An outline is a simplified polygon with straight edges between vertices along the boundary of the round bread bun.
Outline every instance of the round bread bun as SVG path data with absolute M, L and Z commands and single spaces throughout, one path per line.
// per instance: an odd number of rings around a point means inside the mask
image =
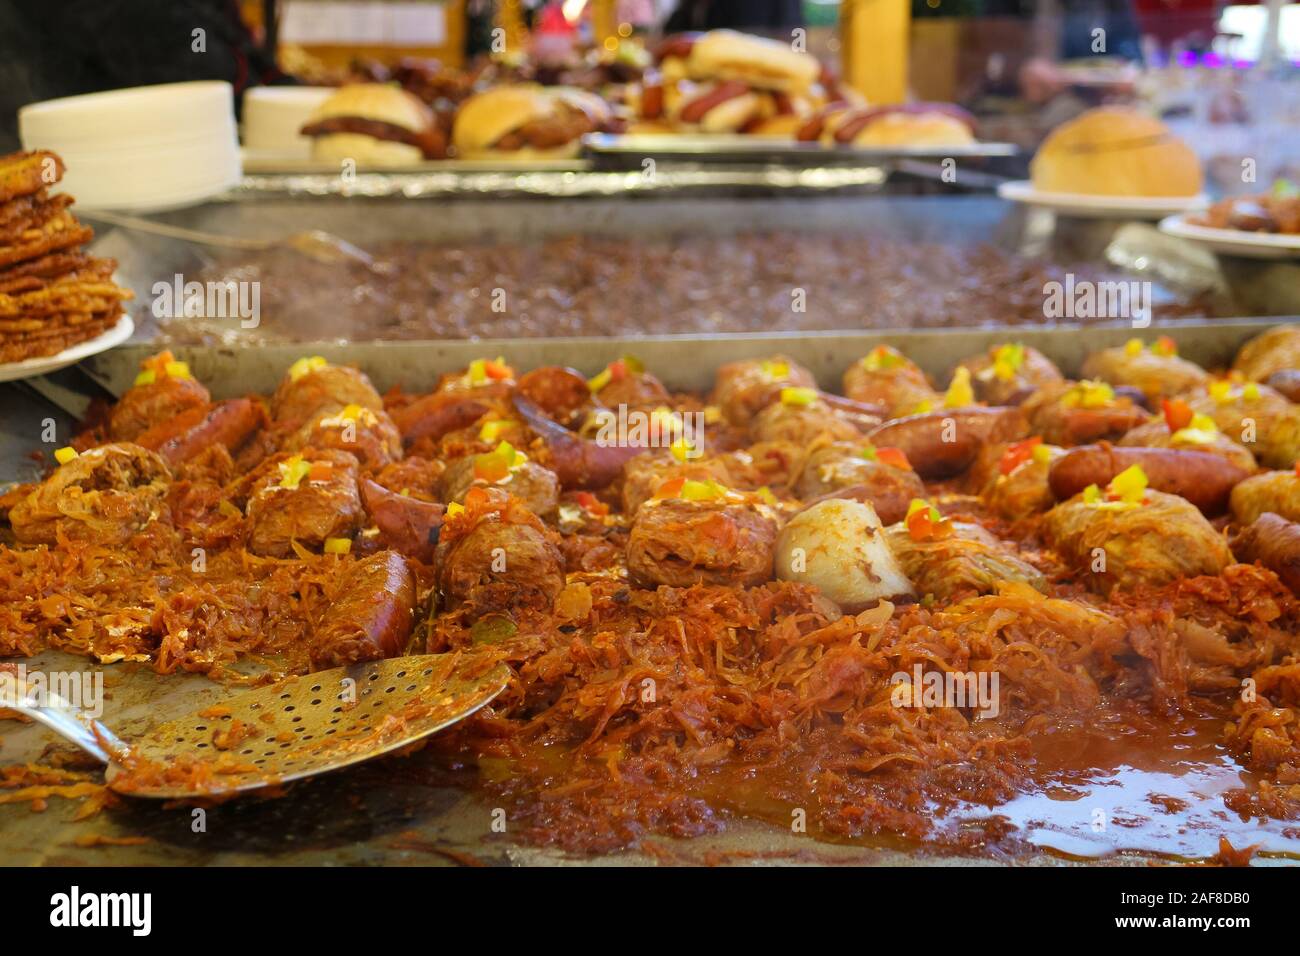
M 1192 149 L 1158 120 L 1131 109 L 1119 107 L 1097 107 L 1056 128 L 1041 145 L 1030 166 L 1033 185 L 1037 191 L 1097 195 L 1153 197 L 1185 197 L 1199 194 L 1203 184 L 1201 164 Z
M 699 79 L 740 80 L 758 88 L 794 93 L 807 91 L 819 78 L 822 69 L 816 58 L 806 53 L 796 51 L 784 43 L 727 30 L 715 30 L 707 33 L 694 43 L 688 64 L 691 75 Z
M 488 155 L 500 156 L 500 152 L 493 149 L 493 145 L 506 134 L 531 121 L 551 114 L 556 109 L 556 101 L 546 94 L 540 86 L 525 84 L 512 84 L 495 87 L 470 97 L 459 108 L 454 121 L 451 140 L 458 156 L 465 158 Z
M 312 148 L 313 159 L 324 162 L 339 163 L 350 160 L 360 167 L 401 167 L 425 162 L 424 153 L 417 147 L 409 144 L 383 140 L 362 133 L 335 133 L 314 137 Z
M 428 128 L 433 119 L 427 106 L 415 96 L 393 84 L 365 83 L 344 86 L 321 103 L 311 115 L 309 123 L 336 117 L 356 117 L 385 122 L 413 132 L 419 132 Z
M 432 116 L 428 108 L 416 97 L 395 85 L 374 83 L 346 85 L 321 103 L 308 119 L 309 123 L 337 117 L 355 117 L 387 123 L 412 132 L 423 132 L 432 124 Z M 312 157 L 320 161 L 339 162 L 350 159 L 363 166 L 402 166 L 423 162 L 424 156 L 418 146 L 380 139 L 361 133 L 332 133 L 313 137 Z
M 968 126 L 956 118 L 937 112 L 911 114 L 898 112 L 888 113 L 869 123 L 854 137 L 853 144 L 857 146 L 928 146 L 932 147 L 961 146 L 973 143 L 974 139 Z

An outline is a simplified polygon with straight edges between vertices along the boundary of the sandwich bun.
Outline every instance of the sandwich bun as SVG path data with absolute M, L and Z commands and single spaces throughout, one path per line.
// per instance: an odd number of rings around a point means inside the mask
M 700 37 L 691 49 L 687 63 L 691 75 L 699 79 L 721 80 L 740 80 L 758 88 L 790 93 L 806 93 L 821 76 L 821 67 L 816 58 L 806 53 L 796 51 L 784 43 L 727 30 L 713 30 Z
M 893 112 L 885 114 L 866 125 L 853 139 L 853 145 L 875 147 L 916 146 L 938 147 L 967 145 L 974 142 L 974 138 L 967 124 L 951 116 L 939 113 L 916 113 Z
M 465 158 L 500 156 L 502 152 L 493 149 L 494 144 L 504 136 L 528 122 L 550 116 L 556 109 L 556 100 L 546 94 L 540 86 L 525 84 L 509 84 L 495 87 L 467 98 L 457 112 L 452 128 L 452 144 L 459 156 Z M 575 155 L 578 146 L 575 142 L 569 151 L 558 155 Z
M 374 83 L 346 85 L 321 103 L 309 118 L 308 125 L 335 118 L 354 118 L 383 123 L 414 133 L 424 132 L 432 126 L 433 119 L 428 107 L 416 97 L 395 85 Z M 382 139 L 362 132 L 337 132 L 313 136 L 312 158 L 323 161 L 338 162 L 351 159 L 360 165 L 377 166 L 401 166 L 422 162 L 425 158 L 420 148 L 411 144 Z
M 1152 197 L 1191 197 L 1200 193 L 1203 183 L 1202 165 L 1193 150 L 1158 120 L 1126 107 L 1097 107 L 1056 128 L 1042 144 L 1030 165 L 1032 182 L 1037 191 L 1097 195 Z

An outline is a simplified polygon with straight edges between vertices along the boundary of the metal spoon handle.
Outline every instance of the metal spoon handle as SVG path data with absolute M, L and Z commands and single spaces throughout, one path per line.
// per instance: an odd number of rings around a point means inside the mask
M 274 240 L 256 239 L 224 235 L 189 229 L 126 214 L 96 210 L 84 212 L 84 218 L 101 221 L 120 227 L 165 237 L 183 240 L 203 245 L 246 250 L 263 250 L 274 244 Z
M 125 745 L 103 725 L 87 715 L 79 708 L 51 689 L 47 688 L 34 689 L 17 674 L 7 670 L 0 670 L 0 706 L 12 709 L 41 723 L 105 764 L 111 763 L 111 757 L 100 741 L 106 742 L 114 749 L 125 749 Z

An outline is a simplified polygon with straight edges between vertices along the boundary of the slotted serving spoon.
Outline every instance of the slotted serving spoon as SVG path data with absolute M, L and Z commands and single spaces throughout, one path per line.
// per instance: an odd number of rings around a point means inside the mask
M 199 712 L 160 725 L 136 741 L 125 743 L 101 723 L 55 693 L 21 684 L 16 674 L 0 671 L 0 704 L 42 723 L 107 765 L 106 782 L 111 789 L 130 796 L 169 799 L 224 796 L 282 784 L 360 763 L 408 745 L 468 717 L 496 697 L 506 686 L 510 670 L 500 662 L 484 672 L 482 665 L 455 653 L 396 658 L 312 673 L 234 695 Z
M 95 210 L 85 212 L 83 217 L 151 234 L 221 248 L 260 251 L 281 247 L 290 248 L 310 259 L 328 264 L 356 262 L 377 273 L 384 273 L 382 265 L 367 251 L 331 233 L 320 230 L 307 230 L 272 239 L 265 239 L 231 236 L 185 228 L 125 214 Z

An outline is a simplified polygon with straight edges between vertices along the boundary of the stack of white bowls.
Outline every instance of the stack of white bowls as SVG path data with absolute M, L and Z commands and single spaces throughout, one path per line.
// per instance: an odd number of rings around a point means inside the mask
M 19 111 L 19 134 L 25 149 L 49 149 L 62 157 L 67 171 L 59 189 L 74 196 L 80 208 L 150 211 L 193 205 L 230 188 L 240 180 L 241 170 L 231 84 L 221 81 L 198 81 L 117 90 L 51 100 L 26 106 Z
M 243 143 L 251 166 L 253 159 L 308 160 L 312 151 L 312 138 L 301 136 L 299 130 L 310 118 L 321 103 L 337 92 L 337 88 L 280 86 L 282 87 L 255 87 L 245 91 L 243 107 Z

